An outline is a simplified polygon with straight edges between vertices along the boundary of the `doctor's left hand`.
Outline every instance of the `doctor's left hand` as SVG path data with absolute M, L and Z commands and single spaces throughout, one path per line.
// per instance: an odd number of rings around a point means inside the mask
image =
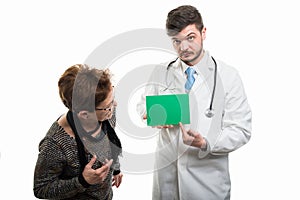
M 179 126 L 180 126 L 182 132 L 182 136 L 184 144 L 191 146 L 197 147 L 202 149 L 206 148 L 206 141 L 201 135 L 201 134 L 195 131 L 191 130 L 185 130 L 181 122 L 179 122 Z

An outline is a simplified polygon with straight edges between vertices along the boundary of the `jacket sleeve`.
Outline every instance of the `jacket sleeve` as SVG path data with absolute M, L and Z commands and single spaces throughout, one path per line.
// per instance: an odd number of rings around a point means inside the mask
M 145 89 L 141 96 L 140 100 L 137 104 L 137 105 L 136 109 L 139 116 L 140 116 L 142 120 L 145 114 L 146 116 L 146 96 L 151 95 L 158 95 L 158 89 L 159 85 L 162 85 L 161 80 L 161 76 L 165 75 L 164 74 L 163 71 L 165 71 L 165 65 L 161 64 L 161 65 L 156 66 L 150 76 L 147 83 L 145 85 Z
M 208 142 L 208 147 L 206 152 L 200 152 L 199 157 L 203 156 L 209 152 L 214 155 L 221 155 L 226 154 L 235 150 L 239 148 L 245 144 L 250 140 L 251 135 L 251 131 L 252 113 L 249 105 L 247 99 L 241 79 L 238 73 L 235 70 L 232 76 L 225 77 L 223 85 L 227 85 L 224 87 L 225 93 L 225 102 L 221 120 L 221 127 L 219 132 L 216 137 L 212 139 L 206 138 Z
M 40 151 L 36 165 L 34 175 L 34 194 L 37 198 L 46 199 L 56 199 L 69 198 L 74 196 L 78 193 L 87 190 L 79 183 L 78 177 L 74 177 L 66 180 L 61 179 L 60 176 L 66 164 L 65 160 L 65 155 L 61 150 L 58 144 L 50 138 L 46 137 L 40 144 Z
M 120 157 L 118 157 L 114 164 L 113 169 L 114 169 L 113 171 L 113 175 L 117 175 L 117 174 L 121 173 L 119 158 Z M 115 129 L 116 125 L 116 108 L 117 110 L 116 106 L 114 110 L 113 109 L 113 114 L 111 118 L 108 120 L 112 128 Z

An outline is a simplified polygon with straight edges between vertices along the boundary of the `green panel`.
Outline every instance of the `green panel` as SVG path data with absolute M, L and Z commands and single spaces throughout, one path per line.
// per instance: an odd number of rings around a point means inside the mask
M 147 125 L 149 126 L 164 125 L 176 125 L 180 122 L 182 122 L 182 124 L 189 124 L 190 122 L 189 98 L 188 94 L 177 94 L 175 95 L 164 95 L 146 96 L 147 121 Z

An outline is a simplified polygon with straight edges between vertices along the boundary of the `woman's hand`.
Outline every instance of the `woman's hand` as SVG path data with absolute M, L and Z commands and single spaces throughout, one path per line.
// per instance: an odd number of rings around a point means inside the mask
M 122 181 L 123 174 L 121 173 L 118 174 L 113 176 L 112 186 L 116 186 L 118 188 L 120 185 Z
M 86 182 L 92 185 L 95 184 L 99 184 L 103 182 L 107 176 L 108 173 L 111 165 L 113 161 L 112 158 L 110 161 L 106 160 L 106 162 L 103 166 L 99 168 L 94 170 L 92 167 L 93 165 L 96 161 L 96 156 L 94 155 L 92 159 L 90 161 L 85 167 L 82 173 L 83 176 Z

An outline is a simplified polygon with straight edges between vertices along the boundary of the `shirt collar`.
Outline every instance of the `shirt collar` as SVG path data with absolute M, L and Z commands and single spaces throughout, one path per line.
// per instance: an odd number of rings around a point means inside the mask
M 181 63 L 183 73 L 185 73 L 185 70 L 189 67 L 194 67 L 195 70 L 197 75 L 201 74 L 203 77 L 207 77 L 206 76 L 211 73 L 208 73 L 214 70 L 214 64 L 212 60 L 209 52 L 208 51 L 204 51 L 204 54 L 202 58 L 196 65 L 192 66 L 187 65 L 187 64 L 180 60 L 180 65 Z
M 201 73 L 201 69 L 209 67 L 207 68 L 213 68 L 213 66 L 211 66 L 210 56 L 208 51 L 204 51 L 204 54 L 200 61 L 196 64 L 192 66 L 187 65 L 187 64 L 180 60 L 182 67 L 183 71 L 185 72 L 185 71 L 188 67 L 192 67 L 195 68 L 197 74 Z

